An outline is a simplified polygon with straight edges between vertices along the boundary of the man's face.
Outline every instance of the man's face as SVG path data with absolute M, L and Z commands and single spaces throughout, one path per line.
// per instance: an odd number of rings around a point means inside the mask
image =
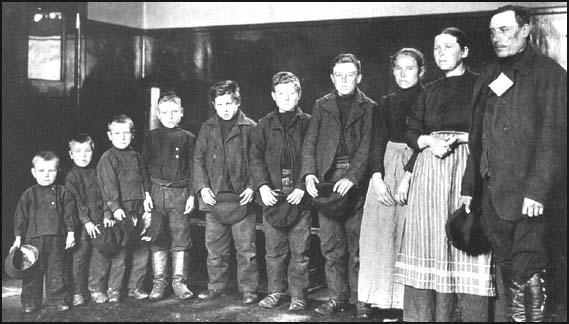
M 75 164 L 79 167 L 87 167 L 90 163 L 92 159 L 93 151 L 91 142 L 87 142 L 81 143 L 74 142 L 71 146 L 69 153 L 71 158 Z
M 177 126 L 180 122 L 183 115 L 182 108 L 177 104 L 170 101 L 161 103 L 158 107 L 157 112 L 158 112 L 157 116 L 160 121 L 164 127 L 169 128 L 173 128 Z
M 57 170 L 58 165 L 58 161 L 54 159 L 54 160 L 47 161 L 43 159 L 39 158 L 35 162 L 31 172 L 33 176 L 36 180 L 39 185 L 44 186 L 48 186 L 52 185 L 55 181 L 57 175 L 58 169 Z
M 130 125 L 129 123 L 121 123 L 113 122 L 109 128 L 111 129 L 107 133 L 109 139 L 113 145 L 115 147 L 122 150 L 127 148 L 131 143 L 133 137 Z
M 362 75 L 358 73 L 356 65 L 353 63 L 339 63 L 334 66 L 333 72 L 330 76 L 333 83 L 336 89 L 340 95 L 344 96 L 353 93 L 356 88 L 361 81 Z
M 215 109 L 217 114 L 221 119 L 226 120 L 230 120 L 234 117 L 238 110 L 240 105 L 231 94 L 224 94 L 224 95 L 216 97 L 213 103 Z
M 298 103 L 300 98 L 300 96 L 293 82 L 288 82 L 290 83 L 278 84 L 276 85 L 274 91 L 270 94 L 278 107 L 280 112 L 282 113 L 294 110 Z
M 491 19 L 489 28 L 491 41 L 497 57 L 502 58 L 512 56 L 522 51 L 526 48 L 526 37 L 529 35 L 530 27 L 526 24 L 520 27 L 516 20 L 514 11 L 506 11 L 494 15 Z

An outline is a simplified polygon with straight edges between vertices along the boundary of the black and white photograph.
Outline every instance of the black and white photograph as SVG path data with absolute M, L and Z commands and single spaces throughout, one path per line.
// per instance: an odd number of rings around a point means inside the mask
M 567 2 L 2 2 L 2 322 L 567 322 Z

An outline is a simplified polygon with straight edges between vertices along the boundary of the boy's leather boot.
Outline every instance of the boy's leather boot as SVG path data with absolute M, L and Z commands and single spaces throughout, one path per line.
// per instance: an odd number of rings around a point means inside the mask
M 152 253 L 152 262 L 154 274 L 153 283 L 153 287 L 149 297 L 152 300 L 159 300 L 163 298 L 165 289 L 167 285 L 166 275 L 167 259 L 167 251 L 158 251 Z
M 544 278 L 545 274 L 545 270 L 534 273 L 526 283 L 526 295 L 527 317 L 527 322 L 544 322 L 546 319 L 546 307 L 547 295 L 546 284 Z
M 185 251 L 173 251 L 172 254 L 172 269 L 173 273 L 172 282 L 172 287 L 175 294 L 179 299 L 185 299 L 192 298 L 193 294 L 186 285 L 187 273 L 187 264 L 186 260 L 188 253 Z
M 513 278 L 513 274 L 509 271 L 503 269 L 502 275 L 503 279 L 505 294 L 505 300 L 506 306 L 508 313 L 508 317 L 511 322 L 526 322 L 525 299 L 526 283 L 522 283 L 518 282 Z

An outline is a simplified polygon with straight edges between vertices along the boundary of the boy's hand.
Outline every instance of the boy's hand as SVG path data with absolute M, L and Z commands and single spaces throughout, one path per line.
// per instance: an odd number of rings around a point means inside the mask
M 314 197 L 314 198 L 318 196 L 318 191 L 316 188 L 316 184 L 320 182 L 319 181 L 318 178 L 314 175 L 307 175 L 305 178 L 305 182 L 307 190 L 310 196 Z
M 460 207 L 461 206 L 463 205 L 465 206 L 465 210 L 467 214 L 470 214 L 470 210 L 472 198 L 472 196 L 463 196 L 461 195 L 458 202 Z
M 16 236 L 15 240 L 11 248 L 10 248 L 9 252 L 10 254 L 13 250 L 18 249 L 21 247 L 21 236 Z
M 106 227 L 113 227 L 115 224 L 115 220 L 105 218 L 103 221 L 103 226 Z
M 123 209 L 119 208 L 113 212 L 113 216 L 117 221 L 121 221 L 126 218 L 126 215 Z
M 147 192 L 145 192 L 145 198 L 143 202 L 144 211 L 146 212 L 150 212 L 153 208 L 153 202 L 151 197 L 149 193 Z
M 295 188 L 287 197 L 287 202 L 291 204 L 292 205 L 298 205 L 301 201 L 304 195 L 305 191 L 301 189 Z
M 354 186 L 354 183 L 349 180 L 345 178 L 343 178 L 336 182 L 333 187 L 333 191 L 337 192 L 341 197 L 345 196 L 350 189 Z
M 189 196 L 186 202 L 184 213 L 185 214 L 189 214 L 194 210 L 195 204 L 195 196 Z
M 65 249 L 68 249 L 73 247 L 74 245 L 75 247 L 75 239 L 74 232 L 68 232 L 67 236 L 66 241 Z
M 273 206 L 277 203 L 277 199 L 275 195 L 268 185 L 264 185 L 259 188 L 259 192 L 264 205 L 269 206 Z
M 84 225 L 87 232 L 90 238 L 96 238 L 97 234 L 101 234 L 100 233 L 99 229 L 95 226 L 93 222 L 90 221 Z
M 394 198 L 398 205 L 403 206 L 407 204 L 408 194 L 412 174 L 408 172 L 405 172 L 405 173 L 399 184 L 398 184 Z
M 211 189 L 209 188 L 203 188 L 200 192 L 202 199 L 204 202 L 205 203 L 212 206 L 216 204 L 215 197 L 214 199 L 215 196 Z
M 240 202 L 240 205 L 244 206 L 251 202 L 254 192 L 252 189 L 248 188 L 247 188 L 238 196 L 242 198 Z

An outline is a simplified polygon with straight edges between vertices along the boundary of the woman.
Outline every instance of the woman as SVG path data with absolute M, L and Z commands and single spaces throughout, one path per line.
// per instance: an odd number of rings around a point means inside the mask
M 495 294 L 491 276 L 491 254 L 471 256 L 453 247 L 445 235 L 445 223 L 449 215 L 460 207 L 460 189 L 469 151 L 467 146 L 470 111 L 469 105 L 477 76 L 467 69 L 464 62 L 469 53 L 468 40 L 465 34 L 457 28 L 451 27 L 442 30 L 434 39 L 434 55 L 437 66 L 444 72 L 445 77 L 425 86 L 409 116 L 406 134 L 407 144 L 415 149 L 416 153 L 406 168 L 412 175 L 409 193 L 409 202 L 405 214 L 406 221 L 401 249 L 397 257 L 395 281 L 405 285 L 403 321 L 488 321 L 488 297 Z
M 365 201 L 360 236 L 360 265 L 358 285 L 358 297 L 361 302 L 383 309 L 403 309 L 403 298 L 404 286 L 393 282 L 393 276 L 396 256 L 400 246 L 403 223 L 402 212 L 407 199 L 408 181 L 401 181 L 405 173 L 404 168 L 414 151 L 405 142 L 406 118 L 422 89 L 420 79 L 424 73 L 424 55 L 414 48 L 402 48 L 391 57 L 392 72 L 398 87 L 396 91 L 381 98 L 379 106 L 374 113 L 373 124 L 373 133 L 370 151 L 370 161 L 372 176 Z M 368 306 L 366 314 L 365 318 L 369 317 L 370 311 Z

